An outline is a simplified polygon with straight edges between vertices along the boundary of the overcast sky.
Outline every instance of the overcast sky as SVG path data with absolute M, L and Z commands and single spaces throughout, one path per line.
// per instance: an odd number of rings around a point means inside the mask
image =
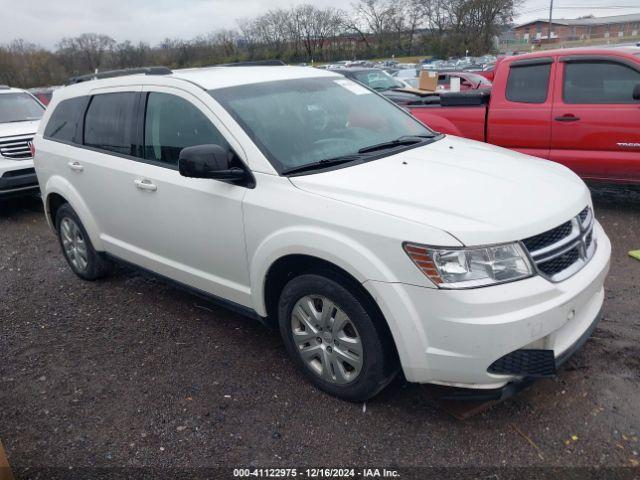
M 97 0 L 0 0 L 0 10 L 2 14 L 2 27 L 0 31 L 0 43 L 6 43 L 16 38 L 20 38 L 51 48 L 63 37 L 89 32 L 106 34 L 117 40 L 145 41 L 154 44 L 165 38 L 178 38 L 189 39 L 222 28 L 236 28 L 238 19 L 255 16 L 271 8 L 286 7 L 302 3 L 312 3 L 317 6 L 330 6 L 347 8 L 352 0 Z M 599 16 L 640 12 L 640 2 L 636 0 L 554 0 L 556 7 L 554 18 L 573 18 L 583 15 L 593 14 Z M 549 0 L 525 0 L 516 19 L 518 23 L 541 17 L 548 17 Z M 614 8 L 604 9 L 597 7 L 630 5 L 627 9 Z M 580 7 L 566 9 L 560 7 Z

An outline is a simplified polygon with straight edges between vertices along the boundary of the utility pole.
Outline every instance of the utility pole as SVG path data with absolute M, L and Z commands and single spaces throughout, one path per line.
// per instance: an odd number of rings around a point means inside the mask
M 551 40 L 552 25 L 553 9 L 553 0 L 550 0 L 549 18 L 548 31 L 548 41 L 550 44 Z

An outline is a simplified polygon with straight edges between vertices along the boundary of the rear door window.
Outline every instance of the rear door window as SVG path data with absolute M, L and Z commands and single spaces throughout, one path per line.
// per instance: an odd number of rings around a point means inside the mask
M 551 62 L 527 65 L 512 65 L 510 69 L 506 90 L 506 99 L 513 102 L 539 104 L 545 102 L 547 98 L 551 66 Z
M 87 97 L 77 97 L 61 101 L 55 108 L 45 128 L 44 137 L 49 139 L 58 141 L 78 144 L 82 144 L 81 133 L 82 120 L 88 99 Z
M 137 105 L 139 94 L 134 92 L 120 92 L 94 95 L 86 113 L 84 132 L 84 144 L 87 146 L 124 155 L 137 156 L 138 149 L 136 117 Z
M 157 92 L 151 92 L 148 97 L 146 111 L 144 134 L 144 158 L 150 160 L 177 167 L 180 152 L 183 148 L 207 144 L 216 144 L 229 149 L 228 144 L 209 119 L 194 105 L 182 98 L 174 95 Z
M 566 62 L 563 84 L 563 101 L 568 104 L 631 104 L 640 102 L 633 99 L 633 91 L 636 85 L 640 85 L 640 72 L 626 65 L 618 63 L 592 61 L 594 62 Z

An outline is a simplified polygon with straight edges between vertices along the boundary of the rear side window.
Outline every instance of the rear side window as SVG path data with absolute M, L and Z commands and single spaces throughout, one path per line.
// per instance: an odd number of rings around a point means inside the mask
M 162 93 L 150 93 L 147 102 L 144 137 L 145 141 L 144 156 L 147 160 L 151 160 L 174 166 L 178 164 L 179 155 L 181 150 L 186 147 L 208 144 L 216 144 L 228 149 L 228 145 L 221 134 L 201 111 L 188 101 L 174 95 Z
M 563 85 L 563 98 L 566 104 L 614 104 L 637 103 L 640 101 L 632 99 L 634 87 L 640 83 L 640 72 L 628 66 L 622 64 L 609 62 L 580 62 L 578 63 L 566 63 Z
M 86 113 L 84 131 L 84 145 L 100 149 L 126 155 L 136 156 L 138 152 L 136 121 L 136 109 L 139 96 L 133 92 L 124 92 L 122 93 L 110 93 L 97 95 L 93 97 Z
M 44 137 L 53 140 L 70 143 L 81 144 L 81 124 L 88 97 L 77 97 L 62 101 L 57 105 L 50 118 L 45 128 Z
M 540 104 L 546 102 L 551 67 L 551 63 L 539 64 L 516 66 L 515 65 L 510 68 L 506 91 L 506 98 L 510 101 L 514 102 Z

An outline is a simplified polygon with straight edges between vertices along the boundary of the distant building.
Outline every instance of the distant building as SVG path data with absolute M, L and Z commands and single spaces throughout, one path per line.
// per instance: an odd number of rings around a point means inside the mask
M 633 14 L 601 17 L 593 17 L 573 19 L 553 19 L 551 27 L 551 36 L 549 40 L 549 19 L 538 19 L 516 26 L 514 30 L 516 41 L 533 43 L 555 41 L 583 40 L 587 39 L 636 37 L 640 35 L 640 13 Z

